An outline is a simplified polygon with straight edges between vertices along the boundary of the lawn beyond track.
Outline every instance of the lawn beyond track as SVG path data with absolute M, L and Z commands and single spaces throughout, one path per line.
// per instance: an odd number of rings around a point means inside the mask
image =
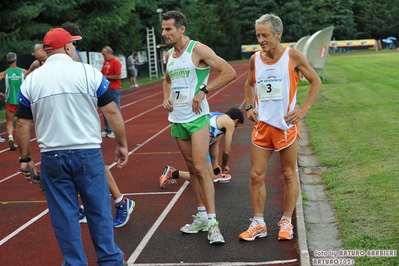
M 333 203 L 339 224 L 340 236 L 346 250 L 399 250 L 399 132 L 399 51 L 387 53 L 350 54 L 345 56 L 330 56 L 327 60 L 325 75 L 327 81 L 323 84 L 320 94 L 306 118 L 306 122 L 311 138 L 311 144 L 319 157 L 321 166 L 328 167 L 322 174 Z M 355 258 L 355 265 L 399 265 L 399 257 L 375 257 L 361 256 Z M 306 93 L 299 93 L 300 102 L 304 101 Z

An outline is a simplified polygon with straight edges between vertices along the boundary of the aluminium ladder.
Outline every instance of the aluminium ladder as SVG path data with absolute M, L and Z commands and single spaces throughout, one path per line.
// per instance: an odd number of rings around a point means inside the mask
M 154 27 L 150 28 L 147 27 L 147 45 L 148 53 L 149 73 L 149 78 L 151 79 L 154 77 L 158 78 L 158 66 L 157 61 L 156 40 L 154 31 Z

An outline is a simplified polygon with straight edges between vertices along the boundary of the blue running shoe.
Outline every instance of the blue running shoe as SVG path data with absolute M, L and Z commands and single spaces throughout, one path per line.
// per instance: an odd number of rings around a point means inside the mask
M 125 198 L 121 201 L 121 202 L 115 205 L 115 218 L 113 224 L 115 228 L 123 227 L 129 221 L 130 215 L 133 211 L 135 207 L 135 202 L 132 200 Z
M 79 223 L 87 223 L 86 215 L 84 210 L 83 205 L 79 208 Z

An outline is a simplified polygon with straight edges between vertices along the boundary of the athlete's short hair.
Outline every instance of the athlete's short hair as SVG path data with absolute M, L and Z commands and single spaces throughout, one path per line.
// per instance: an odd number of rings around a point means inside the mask
M 70 22 L 66 22 L 62 24 L 61 27 L 62 28 L 68 32 L 73 36 L 82 36 L 82 34 L 79 28 L 76 24 Z
M 227 114 L 232 120 L 238 119 L 238 123 L 243 124 L 244 122 L 244 116 L 242 110 L 238 108 L 234 107 L 232 107 L 224 114 Z
M 282 35 L 283 31 L 283 23 L 281 19 L 277 16 L 273 14 L 267 14 L 263 15 L 258 19 L 255 22 L 255 27 L 256 27 L 261 24 L 264 24 L 268 22 L 270 23 L 273 34 L 275 34 L 279 31 L 280 31 Z
M 170 11 L 169 11 L 162 14 L 162 20 L 168 20 L 173 19 L 175 20 L 174 25 L 177 28 L 181 28 L 179 27 L 183 26 L 187 27 L 187 20 L 184 14 L 178 11 L 174 10 Z
M 6 56 L 6 60 L 8 64 L 15 63 L 17 60 L 17 55 L 13 52 L 9 52 Z

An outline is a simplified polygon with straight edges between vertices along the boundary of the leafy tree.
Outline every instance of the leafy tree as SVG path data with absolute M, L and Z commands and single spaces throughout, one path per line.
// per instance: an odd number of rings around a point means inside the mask
M 355 11 L 355 20 L 358 24 L 359 38 L 367 38 L 382 39 L 391 36 L 399 37 L 399 0 L 382 0 L 378 1 L 364 0 L 358 0 L 354 6 L 353 10 Z
M 118 52 L 125 52 L 131 50 L 136 43 L 133 36 L 126 33 L 139 31 L 136 28 L 139 17 L 134 14 L 135 5 L 138 0 L 121 1 L 113 0 L 60 0 L 56 1 L 46 0 L 29 1 L 23 0 L 14 0 L 12 1 L 3 1 L 0 5 L 0 21 L 1 25 L 0 36 L 0 53 L 4 54 L 11 50 L 19 54 L 23 54 L 30 53 L 35 43 L 41 43 L 46 32 L 51 28 L 58 27 L 64 22 L 69 21 L 77 24 L 81 29 L 83 36 L 83 40 L 80 49 L 85 50 L 99 51 L 103 46 L 108 45 Z
M 240 31 L 241 39 L 241 44 L 251 44 L 257 42 L 255 32 L 255 20 L 261 16 L 266 13 L 273 13 L 278 15 L 279 11 L 278 7 L 275 2 L 276 1 L 270 0 L 237 0 L 238 3 L 237 8 L 237 18 L 241 32 Z
M 313 1 L 312 6 L 313 14 L 316 14 L 313 19 L 311 28 L 313 33 L 317 31 L 330 26 L 334 26 L 333 37 L 338 40 L 353 39 L 357 38 L 356 24 L 354 20 L 354 15 L 352 10 L 353 6 L 353 0 L 319 0 L 317 1 Z
M 276 1 L 279 5 L 278 11 L 277 15 L 282 19 L 284 27 L 282 38 L 282 42 L 295 42 L 304 36 L 310 35 L 313 33 L 311 29 L 311 22 L 309 18 L 310 15 L 313 16 L 313 13 L 310 11 L 309 6 L 305 6 L 301 4 L 299 0 L 283 1 Z

